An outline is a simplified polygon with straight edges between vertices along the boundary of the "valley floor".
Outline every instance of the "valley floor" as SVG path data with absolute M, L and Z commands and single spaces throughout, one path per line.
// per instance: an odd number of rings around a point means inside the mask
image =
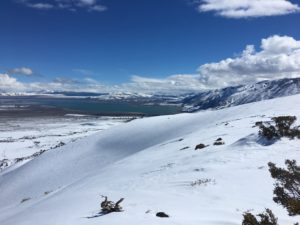
M 182 114 L 138 119 L 89 136 L 45 153 L 25 164 L 8 172 L 0 174 L 0 224 L 7 225 L 122 225 L 142 224 L 147 225 L 163 224 L 174 225 L 236 225 L 241 224 L 243 212 L 249 210 L 255 214 L 262 212 L 265 208 L 270 208 L 279 218 L 279 225 L 289 225 L 300 221 L 300 217 L 289 217 L 284 209 L 273 202 L 272 197 L 274 180 L 270 176 L 267 165 L 271 160 L 282 167 L 285 159 L 295 159 L 300 163 L 300 140 L 283 139 L 268 146 L 258 135 L 258 128 L 254 126 L 256 121 L 269 121 L 273 116 L 286 115 L 296 115 L 300 122 L 300 95 L 248 104 L 215 111 L 208 110 L 192 114 Z M 100 209 L 101 195 L 108 196 L 110 200 L 116 201 L 122 197 L 126 199 L 122 203 L 124 211 L 101 216 L 97 214 Z M 161 211 L 167 213 L 171 218 L 159 218 L 154 215 Z M 214 141 L 221 137 L 226 145 L 214 146 Z M 203 149 L 195 151 L 195 146 L 201 143 L 209 146 Z

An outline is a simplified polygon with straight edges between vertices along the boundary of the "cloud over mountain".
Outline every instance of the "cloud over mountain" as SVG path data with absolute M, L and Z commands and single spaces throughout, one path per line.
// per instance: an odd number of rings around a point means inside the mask
M 24 91 L 25 88 L 23 84 L 17 81 L 18 80 L 14 78 L 9 76 L 8 74 L 1 74 L 0 72 L 0 92 L 13 92 L 17 90 L 18 91 Z
M 41 82 L 22 83 L 12 76 L 15 74 L 31 75 L 33 73 L 31 69 L 24 67 L 14 69 L 8 74 L 0 74 L 0 91 L 5 92 L 15 92 L 26 91 L 30 92 L 41 91 L 69 91 L 106 92 L 128 92 L 151 93 L 162 93 L 171 94 L 193 92 L 211 89 L 215 89 L 243 84 L 250 84 L 265 80 L 271 80 L 283 78 L 289 78 L 300 77 L 300 41 L 288 36 L 283 36 L 275 35 L 261 40 L 260 48 L 257 50 L 254 45 L 247 45 L 240 55 L 232 58 L 227 58 L 218 62 L 209 63 L 201 65 L 198 69 L 198 73 L 192 74 L 181 74 L 173 75 L 162 78 L 153 78 L 142 76 L 133 76 L 129 82 L 117 85 L 105 85 L 98 81 L 87 77 L 75 80 L 65 77 L 56 77 L 53 81 L 41 83 Z
M 199 68 L 200 78 L 205 86 L 213 88 L 223 87 L 233 85 L 244 83 L 251 83 L 263 80 L 284 78 L 291 77 L 300 77 L 300 42 L 291 37 L 275 35 L 261 40 L 260 51 L 256 51 L 254 45 L 248 45 L 242 53 L 241 55 L 235 58 L 228 58 L 215 63 L 208 63 L 200 66 Z

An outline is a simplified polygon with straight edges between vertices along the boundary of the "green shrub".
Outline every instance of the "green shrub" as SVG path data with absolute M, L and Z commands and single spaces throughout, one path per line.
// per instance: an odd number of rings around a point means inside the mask
M 274 124 L 275 125 L 273 125 L 269 123 L 259 121 L 254 124 L 259 127 L 259 134 L 269 140 L 275 139 L 279 139 L 282 137 L 288 137 L 293 139 L 294 137 L 300 138 L 300 130 L 296 127 L 291 127 L 294 123 L 296 121 L 296 117 L 294 116 L 281 116 L 277 117 L 273 117 L 272 120 Z
M 277 219 L 273 213 L 270 209 L 266 209 L 266 212 L 257 215 L 257 217 L 261 220 L 259 220 L 252 214 L 248 212 L 244 213 L 243 216 L 243 220 L 242 225 L 278 225 L 277 220 Z
M 275 164 L 270 162 L 268 163 L 270 172 L 272 177 L 276 180 L 274 192 L 274 196 L 273 200 L 277 203 L 281 205 L 286 208 L 290 216 L 300 215 L 300 168 L 297 164 L 295 160 L 286 160 L 285 162 L 287 169 L 282 168 L 278 168 Z M 260 218 L 260 222 L 252 213 L 247 212 L 243 214 L 243 220 L 242 225 L 278 225 L 277 219 L 270 209 L 266 209 L 266 212 L 256 215 Z M 282 131 L 289 127 L 295 120 L 288 120 L 284 117 L 284 121 L 290 121 L 285 124 L 280 124 L 283 126 Z M 295 223 L 294 225 L 299 225 L 299 223 Z
M 269 170 L 271 174 L 272 178 L 276 180 L 274 192 L 275 197 L 272 199 L 277 203 L 281 205 L 287 209 L 288 213 L 292 216 L 296 215 L 300 215 L 300 167 L 297 165 L 295 160 L 286 160 L 285 162 L 287 169 L 275 167 L 277 166 L 273 163 L 269 163 Z

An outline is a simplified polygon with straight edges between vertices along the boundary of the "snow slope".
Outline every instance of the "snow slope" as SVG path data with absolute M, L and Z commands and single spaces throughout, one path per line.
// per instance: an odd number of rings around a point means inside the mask
M 92 116 L 68 115 L 67 116 L 37 117 L 23 117 L 19 118 L 13 117 L 8 118 L 6 117 L 0 117 L 0 160 L 4 159 L 13 160 L 16 158 L 27 157 L 41 150 L 48 150 L 60 144 L 61 142 L 68 143 L 106 129 L 113 126 L 126 122 L 127 118 L 96 117 Z
M 46 153 L 16 169 L 4 174 L 0 174 L 0 225 L 92 225 L 96 224 L 111 225 L 154 224 L 191 225 L 234 225 L 241 224 L 243 211 L 252 210 L 255 214 L 263 211 L 265 207 L 271 208 L 278 217 L 280 224 L 290 224 L 300 221 L 300 217 L 288 217 L 286 211 L 272 201 L 273 181 L 268 173 L 267 163 L 271 161 L 283 165 L 285 159 L 297 159 L 300 163 L 300 140 L 283 139 L 271 145 L 265 145 L 257 136 L 258 130 L 253 126 L 256 121 L 268 121 L 272 117 L 278 115 L 294 115 L 300 118 L 300 95 L 280 98 L 213 111 L 204 111 L 192 114 L 182 114 L 139 119 L 126 124 L 122 124 Z M 122 197 L 126 198 L 123 204 L 125 212 L 90 218 L 99 211 L 101 199 L 100 195 L 107 195 L 110 199 L 115 201 Z M 163 219 L 154 216 L 158 211 L 165 211 L 171 218 Z M 199 143 L 210 144 L 207 148 L 195 152 L 194 147 Z M 211 144 L 219 137 L 223 138 L 225 145 L 215 146 Z M 205 184 L 191 185 L 194 181 L 209 179 Z M 21 203 L 22 199 L 28 199 Z

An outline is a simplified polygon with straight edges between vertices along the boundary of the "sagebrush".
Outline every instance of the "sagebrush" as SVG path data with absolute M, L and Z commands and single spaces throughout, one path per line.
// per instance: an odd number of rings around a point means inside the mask
M 275 139 L 279 139 L 282 137 L 287 137 L 292 139 L 296 138 L 300 138 L 300 132 L 299 127 L 292 127 L 297 118 L 294 116 L 280 116 L 278 117 L 274 117 L 273 116 L 271 124 L 270 122 L 256 122 L 256 126 L 260 127 L 259 128 L 259 134 L 269 140 Z
M 273 200 L 287 209 L 288 213 L 292 216 L 296 215 L 300 215 L 300 168 L 297 164 L 295 160 L 286 160 L 285 162 L 287 169 L 275 167 L 277 166 L 273 163 L 269 163 L 269 170 L 271 174 L 272 178 L 276 180 L 274 192 L 274 196 Z

